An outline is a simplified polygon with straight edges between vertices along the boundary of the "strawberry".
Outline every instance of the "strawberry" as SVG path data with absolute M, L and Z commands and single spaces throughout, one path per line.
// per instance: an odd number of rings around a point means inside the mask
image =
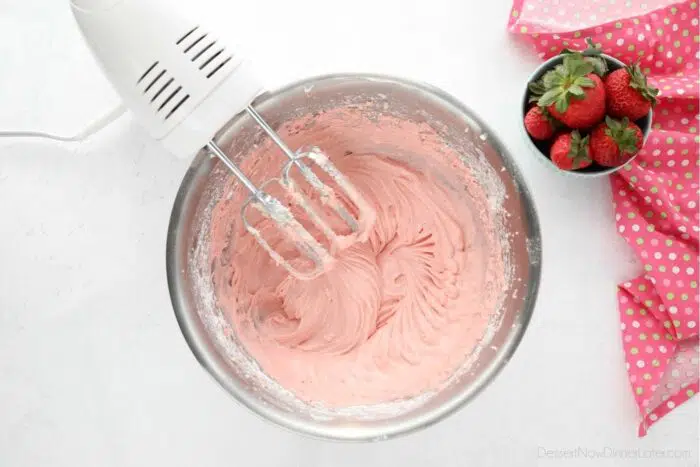
M 545 74 L 542 81 L 545 92 L 538 100 L 538 105 L 548 109 L 551 115 L 571 128 L 582 129 L 591 127 L 602 120 L 605 115 L 605 87 L 599 76 L 594 73 L 594 65 L 579 53 L 569 53 L 564 56 L 563 62 Z
M 524 119 L 524 123 L 526 130 L 531 137 L 536 140 L 549 140 L 554 134 L 555 128 L 551 118 L 547 113 L 546 109 L 534 105 L 527 113 Z
M 585 61 L 590 62 L 593 66 L 593 71 L 602 78 L 608 73 L 608 64 L 602 56 L 602 51 L 598 48 L 595 45 L 590 37 L 589 37 L 584 40 L 587 44 L 587 49 L 582 52 L 566 48 L 561 51 L 559 55 L 576 54 L 582 54 Z
M 623 165 L 641 149 L 643 142 L 643 134 L 640 128 L 635 124 L 630 122 L 626 117 L 619 121 L 606 116 L 606 121 L 595 127 L 590 136 L 590 149 L 593 159 L 599 164 L 606 167 L 615 167 Z
M 648 85 L 646 77 L 641 70 L 639 64 L 635 63 L 610 73 L 605 79 L 606 96 L 608 113 L 614 117 L 621 118 L 626 117 L 633 121 L 637 120 L 647 115 L 652 106 L 656 105 L 656 100 L 659 90 Z
M 589 150 L 589 136 L 582 138 L 579 132 L 575 130 L 573 132 L 560 134 L 555 140 L 550 150 L 550 156 L 553 163 L 562 170 L 574 170 L 589 167 L 592 163 Z

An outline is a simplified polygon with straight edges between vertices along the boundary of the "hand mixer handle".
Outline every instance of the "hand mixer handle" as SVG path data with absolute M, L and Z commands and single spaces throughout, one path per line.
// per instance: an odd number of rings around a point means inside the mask
M 140 123 L 148 129 L 150 134 L 178 157 L 190 157 L 204 147 L 232 117 L 243 110 L 263 91 L 264 87 L 254 72 L 249 61 L 198 22 L 176 12 L 173 6 L 164 0 L 71 0 L 71 6 L 77 22 L 87 42 L 109 80 Z

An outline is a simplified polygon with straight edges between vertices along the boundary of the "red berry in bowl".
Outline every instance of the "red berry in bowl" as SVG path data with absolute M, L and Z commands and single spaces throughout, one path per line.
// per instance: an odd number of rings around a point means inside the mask
M 608 114 L 614 117 L 621 118 L 625 117 L 632 121 L 642 118 L 648 114 L 650 110 L 656 103 L 656 97 L 660 91 L 647 83 L 647 79 L 641 70 L 638 63 L 611 72 L 605 79 L 605 84 L 607 107 Z
M 595 127 L 590 136 L 590 150 L 592 158 L 599 164 L 606 167 L 617 167 L 623 165 L 630 159 L 639 152 L 643 144 L 643 134 L 640 128 L 626 118 L 620 120 L 616 120 L 607 116 L 605 122 L 601 123 Z
M 580 133 L 576 130 L 571 132 L 560 134 L 555 140 L 550 150 L 550 157 L 553 163 L 559 168 L 565 170 L 575 170 L 587 167 L 592 164 L 589 147 L 589 136 L 581 137 Z
M 547 108 L 551 115 L 569 127 L 576 129 L 582 129 L 589 128 L 602 121 L 605 115 L 606 105 L 605 86 L 599 76 L 594 73 L 594 64 L 581 54 L 573 53 L 565 56 L 562 63 L 558 65 L 543 76 L 542 83 L 544 92 L 538 100 L 538 105 Z
M 534 106 L 525 114 L 524 124 L 527 132 L 533 139 L 542 141 L 550 139 L 555 134 L 555 127 L 553 122 L 551 116 L 547 115 L 547 111 L 539 106 Z

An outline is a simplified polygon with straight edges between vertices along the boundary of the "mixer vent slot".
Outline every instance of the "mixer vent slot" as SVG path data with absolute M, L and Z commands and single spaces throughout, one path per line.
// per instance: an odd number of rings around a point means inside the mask
M 200 28 L 198 27 L 200 26 L 195 26 L 195 27 L 186 33 L 180 38 L 176 41 L 176 45 L 180 45 L 183 42 L 191 35 Z
M 165 118 L 165 120 L 169 119 L 190 97 L 190 96 L 191 95 L 187 94 L 169 111 Z
M 200 70 L 202 70 L 207 67 L 207 66 L 224 52 L 223 48 L 217 51 L 203 62 L 199 67 Z
M 186 53 L 190 52 L 190 51 L 204 40 L 208 35 L 209 34 L 205 33 L 201 35 L 185 48 L 184 52 Z
M 151 99 L 151 102 L 153 102 L 174 82 L 174 78 L 170 78 L 155 94 Z
M 222 69 L 225 65 L 231 61 L 233 57 L 229 56 L 221 62 L 212 70 L 207 74 L 207 79 L 211 78 L 213 76 Z
M 197 26 L 182 36 L 176 43 L 180 47 L 182 51 L 198 69 L 204 73 L 207 79 L 211 78 L 224 68 L 233 59 L 233 55 L 226 53 L 226 48 L 221 45 L 216 38 L 211 37 L 210 34 L 202 30 Z
M 161 70 L 159 74 L 150 82 L 144 91 L 144 93 L 148 93 L 159 80 L 165 75 L 166 71 L 167 70 Z
M 155 62 L 139 79 L 137 84 L 141 89 L 142 94 L 146 98 L 156 114 L 162 116 L 164 120 L 167 120 L 175 114 L 190 98 L 190 94 L 186 94 L 182 86 L 177 83 L 175 77 L 171 76 L 167 69 L 163 68 L 159 62 Z
M 216 44 L 216 40 L 213 40 L 207 44 L 197 52 L 196 53 L 191 59 L 192 62 L 195 62 L 214 46 Z
M 172 92 L 161 104 L 158 109 L 159 112 L 164 109 L 166 105 L 182 90 L 182 86 L 180 86 Z
M 141 83 L 159 64 L 159 63 L 160 62 L 156 61 L 147 69 L 139 79 L 137 82 L 137 84 Z

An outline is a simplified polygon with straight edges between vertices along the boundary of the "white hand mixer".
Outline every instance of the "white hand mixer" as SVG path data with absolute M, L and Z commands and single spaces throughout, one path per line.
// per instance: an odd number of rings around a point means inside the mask
M 309 279 L 318 276 L 333 259 L 331 252 L 319 240 L 324 236 L 331 248 L 344 238 L 360 239 L 372 224 L 374 212 L 359 192 L 322 152 L 316 148 L 303 152 L 293 152 L 250 104 L 263 90 L 248 60 L 226 46 L 208 30 L 174 12 L 172 6 L 158 0 L 71 0 L 72 10 L 86 40 L 110 81 L 135 116 L 151 135 L 178 157 L 190 157 L 204 148 L 219 159 L 252 194 L 241 208 L 242 224 L 276 262 L 298 278 Z M 213 140 L 214 135 L 235 115 L 244 111 L 253 119 L 282 151 L 289 160 L 283 169 L 281 178 L 269 180 L 257 187 Z M 311 269 L 301 270 L 275 250 L 248 218 L 247 209 L 254 207 L 277 226 L 282 234 L 291 241 L 302 256 L 311 260 Z M 321 233 L 318 239 L 292 214 L 288 205 L 266 192 L 265 187 L 276 181 Z M 308 197 L 304 195 L 290 175 L 293 168 L 297 168 L 302 177 L 315 192 L 321 207 L 335 214 L 347 228 L 338 230 L 327 216 L 321 215 Z M 314 166 L 331 179 L 340 192 L 340 196 L 313 171 Z

